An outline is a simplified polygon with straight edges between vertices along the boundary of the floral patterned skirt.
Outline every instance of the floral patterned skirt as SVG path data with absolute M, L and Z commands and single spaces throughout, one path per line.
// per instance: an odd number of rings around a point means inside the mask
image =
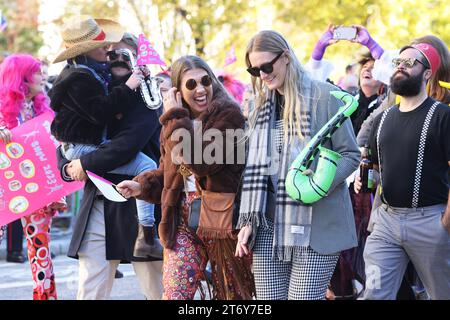
M 195 192 L 190 192 L 187 198 L 183 196 L 182 205 L 182 222 L 177 231 L 175 244 L 173 248 L 164 250 L 163 275 L 163 286 L 164 288 L 163 299 L 168 300 L 193 300 L 198 289 L 201 285 L 201 280 L 204 280 L 204 272 L 207 262 L 207 257 L 205 249 L 203 245 L 195 234 L 188 229 L 186 223 L 189 211 L 189 205 L 194 199 L 198 197 Z
M 255 291 L 253 275 L 250 268 L 252 257 L 238 258 L 234 256 L 237 240 L 236 233 L 229 239 L 201 239 L 187 227 L 187 223 L 189 211 L 189 205 L 194 199 L 200 197 L 194 192 L 190 192 L 187 197 L 183 196 L 182 203 L 182 219 L 176 237 L 176 241 L 173 250 L 164 250 L 163 277 L 163 284 L 164 290 L 163 299 L 176 300 L 193 300 L 198 289 L 202 289 L 200 282 L 206 278 L 204 273 L 207 262 L 210 261 L 212 272 L 212 290 L 211 299 L 231 300 L 252 299 Z M 201 298 L 205 298 L 204 290 L 200 290 Z

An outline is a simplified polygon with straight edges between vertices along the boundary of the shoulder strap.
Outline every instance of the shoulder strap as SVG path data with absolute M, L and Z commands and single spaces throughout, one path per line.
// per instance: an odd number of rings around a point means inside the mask
M 382 164 L 380 148 L 380 135 L 383 124 L 389 111 L 393 109 L 393 106 L 391 106 L 391 107 L 385 110 L 382 115 L 379 126 L 378 127 L 376 138 L 377 149 L 378 161 L 380 177 L 380 187 L 381 185 L 380 192 L 380 196 L 382 196 L 383 189 L 382 174 Z
M 425 149 L 426 142 L 431 119 L 437 106 L 439 103 L 437 100 L 431 107 L 428 112 L 423 125 L 420 137 L 418 153 L 416 169 L 415 177 L 414 182 L 412 202 L 412 207 L 417 208 L 419 200 L 419 195 L 421 179 L 422 174 L 423 164 Z
M 430 125 L 431 119 L 437 106 L 439 103 L 437 100 L 431 107 L 428 112 L 423 124 L 420 137 L 416 169 L 414 182 L 412 202 L 412 208 L 417 208 L 419 200 L 419 195 L 423 164 L 425 150 L 425 146 L 428 133 L 428 129 Z M 382 164 L 380 148 L 380 137 L 381 129 L 386 117 L 389 112 L 393 107 L 391 107 L 384 111 L 377 132 L 376 138 L 378 159 L 379 164 L 380 180 L 381 187 L 380 192 L 382 193 L 383 188 L 382 175 Z

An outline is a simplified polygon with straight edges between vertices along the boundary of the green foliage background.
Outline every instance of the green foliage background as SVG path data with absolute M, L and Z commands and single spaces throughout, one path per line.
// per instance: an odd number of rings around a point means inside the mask
M 330 23 L 346 25 L 358 24 L 366 26 L 373 37 L 386 49 L 396 49 L 409 42 L 416 37 L 431 34 L 438 36 L 446 43 L 450 43 L 450 3 L 444 0 L 424 1 L 400 0 L 395 1 L 379 0 L 338 0 L 334 1 L 312 0 L 209 0 L 66 0 L 65 14 L 55 21 L 61 23 L 71 16 L 81 13 L 103 18 L 118 19 L 120 7 L 130 12 L 130 19 L 137 21 L 145 34 L 149 35 L 158 31 L 150 30 L 150 19 L 156 19 L 150 16 L 150 6 L 157 6 L 158 18 L 161 28 L 167 28 L 163 22 L 169 20 L 175 26 L 183 24 L 189 26 L 195 52 L 216 67 L 222 66 L 226 53 L 234 43 L 239 61 L 227 68 L 244 78 L 244 54 L 247 41 L 258 31 L 267 26 L 282 33 L 292 45 L 301 61 L 306 62 L 317 40 Z M 8 29 L 0 35 L 0 51 L 15 52 L 21 51 L 36 54 L 44 42 L 37 29 L 40 0 L 0 0 L 0 7 L 8 21 Z M 347 63 L 352 61 L 363 48 L 359 45 L 343 41 L 329 48 L 325 57 L 333 61 L 337 68 L 343 69 Z M 165 57 L 169 62 L 179 56 L 188 53 L 181 43 L 186 43 L 185 34 L 179 32 L 175 29 L 164 40 Z

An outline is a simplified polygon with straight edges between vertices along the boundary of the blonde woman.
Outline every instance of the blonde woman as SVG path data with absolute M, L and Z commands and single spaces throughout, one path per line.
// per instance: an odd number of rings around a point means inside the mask
M 337 111 L 343 103 L 330 95 L 330 91 L 339 89 L 329 84 L 315 81 L 303 69 L 290 46 L 282 35 L 274 31 L 262 31 L 254 36 L 249 42 L 246 53 L 246 61 L 256 95 L 255 110 L 250 117 L 249 150 L 244 177 L 239 223 L 240 230 L 236 252 L 236 256 L 244 256 L 252 250 L 257 299 L 324 299 L 327 286 L 332 275 L 341 251 L 357 245 L 354 218 L 347 186 L 345 180 L 358 166 L 360 154 L 355 139 L 351 123 L 348 119 L 332 136 L 324 146 L 341 154 L 336 173 L 328 195 L 311 206 L 306 206 L 289 198 L 285 190 L 285 179 L 289 166 L 306 144 Z

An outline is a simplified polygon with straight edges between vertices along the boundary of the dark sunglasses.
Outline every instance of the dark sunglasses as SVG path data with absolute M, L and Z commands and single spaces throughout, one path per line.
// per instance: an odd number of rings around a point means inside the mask
M 188 79 L 185 84 L 185 86 L 188 90 L 192 91 L 193 90 L 197 87 L 198 84 L 196 80 L 194 79 Z M 212 80 L 210 76 L 208 75 L 204 75 L 200 80 L 200 82 L 203 87 L 207 87 L 211 85 L 212 84 Z
M 130 60 L 131 59 L 127 55 L 119 53 L 118 53 L 114 50 L 113 50 L 106 52 L 107 56 L 111 61 L 116 60 L 121 56 L 123 61 L 129 62 Z
M 261 71 L 265 73 L 265 74 L 269 74 L 273 72 L 273 66 L 276 62 L 282 55 L 285 52 L 281 52 L 271 61 L 263 64 L 259 67 L 251 67 L 247 68 L 247 70 L 252 76 L 256 77 L 260 77 L 260 73 Z

